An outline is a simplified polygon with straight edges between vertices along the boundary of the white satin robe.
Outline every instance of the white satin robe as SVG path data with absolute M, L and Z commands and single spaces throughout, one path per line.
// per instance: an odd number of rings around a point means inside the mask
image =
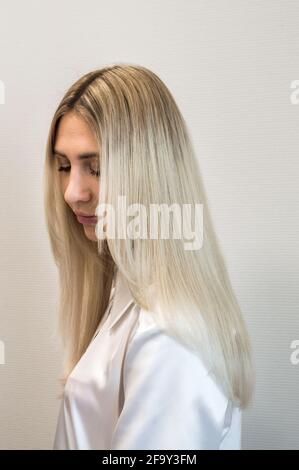
M 105 450 L 120 449 L 133 450 L 138 449 L 169 450 L 190 449 L 194 450 L 207 449 L 241 449 L 241 410 L 233 406 L 209 374 L 198 357 L 170 336 L 156 324 L 154 314 L 139 307 L 134 301 L 122 275 L 117 271 L 116 278 L 111 293 L 110 301 L 103 318 L 88 348 L 72 371 L 66 383 L 64 396 L 61 402 L 53 448 L 62 450 L 67 449 L 82 449 Z

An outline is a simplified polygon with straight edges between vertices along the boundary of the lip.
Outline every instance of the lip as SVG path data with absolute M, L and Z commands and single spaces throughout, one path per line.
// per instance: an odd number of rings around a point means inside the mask
M 75 212 L 76 216 L 89 217 L 97 217 L 93 214 L 88 214 L 81 212 Z
M 75 213 L 77 217 L 77 220 L 81 223 L 85 225 L 95 225 L 97 222 L 97 216 L 93 215 L 92 216 L 86 215 L 82 213 Z

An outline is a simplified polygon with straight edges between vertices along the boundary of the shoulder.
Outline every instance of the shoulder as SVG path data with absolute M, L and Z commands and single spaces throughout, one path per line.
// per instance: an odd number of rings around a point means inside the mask
M 208 374 L 208 371 L 198 355 L 193 352 L 177 338 L 173 336 L 170 332 L 161 326 L 156 319 L 156 313 L 139 307 L 139 313 L 134 331 L 131 333 L 128 350 L 131 355 L 137 355 L 142 348 L 142 353 L 152 353 L 152 360 L 163 357 L 167 361 L 168 365 L 174 364 L 178 364 L 178 361 L 183 361 L 186 365 L 192 365 L 196 366 L 196 370 L 203 376 Z
M 159 325 L 155 318 L 155 313 L 140 308 L 136 318 L 135 328 L 130 335 L 123 361 L 123 380 L 124 402 L 115 432 L 112 445 L 112 449 L 217 449 L 221 444 L 223 448 L 238 446 L 237 440 L 240 432 L 236 425 L 231 429 L 233 409 L 230 405 L 229 401 L 204 365 L 199 356 L 189 349 Z M 223 440 L 230 431 L 230 442 Z M 133 420 L 135 426 L 130 426 Z
M 192 365 L 196 366 L 198 373 L 204 376 L 208 374 L 208 370 L 204 366 L 199 357 L 196 355 L 165 329 L 160 326 L 156 319 L 155 312 L 150 311 L 140 308 L 138 319 L 134 330 L 130 338 L 128 351 L 131 356 L 138 355 L 140 350 L 142 349 L 142 354 L 151 353 L 151 360 L 155 361 L 160 358 L 164 358 L 168 366 L 178 364 L 178 361 L 183 361 L 186 365 Z
M 158 324 L 155 318 L 155 313 L 141 308 L 136 327 L 129 340 L 125 358 L 125 371 L 127 375 L 134 375 L 137 379 L 138 375 L 144 380 L 146 376 L 149 378 L 155 376 L 155 380 L 159 380 L 160 384 L 164 384 L 166 388 L 176 386 L 177 388 L 179 380 L 181 390 L 189 390 L 188 395 L 191 400 L 201 396 L 224 409 L 227 405 L 227 398 L 206 367 L 198 354 L 192 351 L 176 338 Z

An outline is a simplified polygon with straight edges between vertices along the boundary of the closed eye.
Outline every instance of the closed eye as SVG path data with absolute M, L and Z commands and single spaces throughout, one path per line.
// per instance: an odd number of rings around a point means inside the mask
M 89 170 L 91 174 L 97 177 L 100 175 L 100 171 L 99 170 L 95 170 L 90 167 L 89 166 Z M 64 166 L 62 166 L 58 168 L 58 172 L 59 171 L 69 172 L 71 167 L 70 166 L 66 167 Z

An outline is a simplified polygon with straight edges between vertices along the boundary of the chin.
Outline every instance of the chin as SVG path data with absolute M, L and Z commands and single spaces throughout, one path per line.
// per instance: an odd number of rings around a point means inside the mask
M 89 226 L 85 228 L 84 227 L 85 234 L 88 239 L 92 241 L 96 242 L 98 241 L 95 230 L 95 226 Z

